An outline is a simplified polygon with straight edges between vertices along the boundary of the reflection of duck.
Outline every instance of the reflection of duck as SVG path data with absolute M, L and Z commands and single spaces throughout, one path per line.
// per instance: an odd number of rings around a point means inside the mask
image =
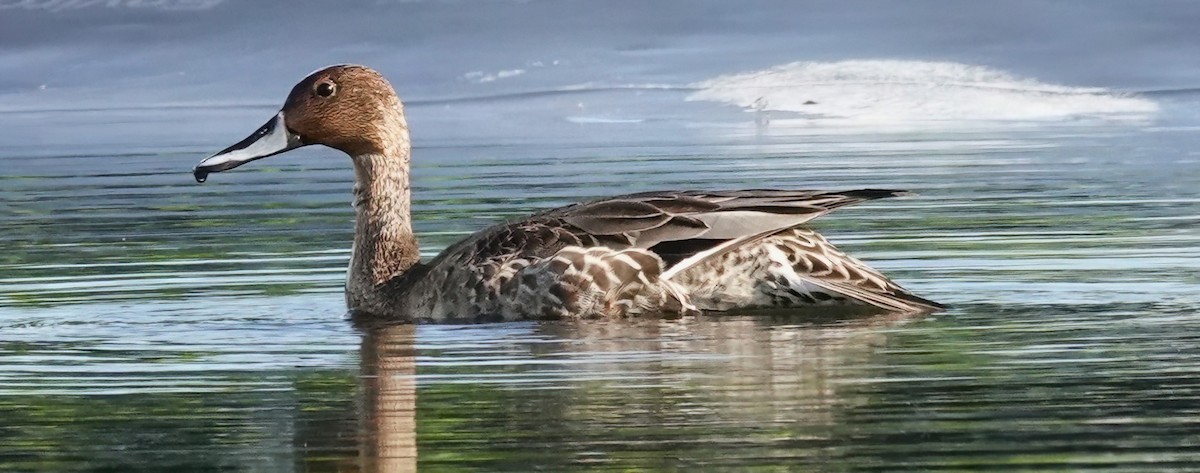
M 437 332 L 418 355 L 435 361 L 427 368 L 430 382 L 419 405 L 415 383 L 415 324 L 366 329 L 361 351 L 358 465 L 362 472 L 416 471 L 418 442 L 427 467 L 471 470 L 562 471 L 598 463 L 611 470 L 674 470 L 697 465 L 735 465 L 736 458 L 749 458 L 746 465 L 827 463 L 830 447 L 844 440 L 839 415 L 869 401 L 843 383 L 875 375 L 873 358 L 888 342 L 888 329 L 913 319 L 901 314 L 848 317 L 796 325 L 798 319 L 813 320 L 793 314 L 775 319 L 762 316 L 689 317 L 678 319 L 636 319 L 620 325 L 598 321 L 565 321 L 508 325 L 500 338 L 480 341 L 477 330 L 466 328 Z M 425 421 L 418 439 L 414 414 L 418 406 Z
M 880 314 L 868 316 L 858 313 L 832 314 L 811 310 L 811 316 L 800 317 L 794 312 L 778 319 L 761 316 L 692 317 L 672 320 L 644 320 L 622 324 L 599 323 L 586 321 L 547 324 L 538 330 L 572 342 L 562 344 L 565 350 L 601 360 L 590 366 L 571 365 L 581 377 L 601 377 L 595 370 L 620 379 L 622 369 L 631 373 L 655 373 L 659 376 L 678 374 L 689 380 L 686 397 L 696 402 L 704 398 L 717 405 L 736 399 L 755 400 L 749 403 L 736 403 L 744 407 L 745 412 L 720 411 L 723 417 L 746 422 L 758 416 L 777 417 L 786 415 L 783 411 L 773 412 L 771 405 L 794 410 L 797 404 L 822 409 L 804 414 L 804 419 L 791 419 L 811 424 L 830 421 L 827 406 L 841 400 L 834 391 L 834 381 L 853 367 L 865 365 L 877 348 L 888 341 L 882 330 L 914 320 L 914 314 Z M 605 359 L 605 354 L 623 352 L 654 354 L 651 359 L 636 363 L 613 363 Z M 654 384 L 658 379 L 639 379 L 639 384 Z M 820 321 L 796 326 L 798 319 Z M 580 405 L 581 410 L 605 407 Z M 658 401 L 669 406 L 670 401 Z
M 389 83 L 379 73 L 361 66 L 342 65 L 316 71 L 294 87 L 282 109 L 272 120 L 246 139 L 202 161 L 193 171 L 199 182 L 211 174 L 308 144 L 325 144 L 352 156 L 355 170 L 356 235 L 345 295 L 352 311 L 386 317 L 438 322 L 496 316 L 501 319 L 624 316 L 652 312 L 679 313 L 752 307 L 778 307 L 842 303 L 867 304 L 890 311 L 913 312 L 940 308 L 938 304 L 911 294 L 860 261 L 841 252 L 815 232 L 797 227 L 837 208 L 869 200 L 903 195 L 901 191 L 869 190 L 834 192 L 783 190 L 654 192 L 613 197 L 542 212 L 523 220 L 490 227 L 448 248 L 429 264 L 421 264 L 411 224 L 409 175 L 410 141 L 402 105 Z
M 360 388 L 362 399 L 360 406 L 359 453 L 362 472 L 417 472 L 416 416 L 416 396 L 415 325 L 399 325 L 373 329 L 364 335 L 361 348 Z

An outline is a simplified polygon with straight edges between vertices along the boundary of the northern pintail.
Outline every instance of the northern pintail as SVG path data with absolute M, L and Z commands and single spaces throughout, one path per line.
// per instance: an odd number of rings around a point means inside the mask
M 868 189 L 834 192 L 801 190 L 667 191 L 622 195 L 562 207 L 486 228 L 447 248 L 428 263 L 421 263 L 410 214 L 410 138 L 402 104 L 390 83 L 377 71 L 358 65 L 336 65 L 312 73 L 293 88 L 280 111 L 252 135 L 200 162 L 193 170 L 196 181 L 203 182 L 208 175 L 306 145 L 319 144 L 340 150 L 351 156 L 355 172 L 356 231 L 345 291 L 349 310 L 367 316 L 418 322 L 614 317 L 830 304 L 863 304 L 894 312 L 924 312 L 943 308 L 940 304 L 914 295 L 864 263 L 840 251 L 819 234 L 800 225 L 840 207 L 876 199 L 904 195 L 903 191 Z

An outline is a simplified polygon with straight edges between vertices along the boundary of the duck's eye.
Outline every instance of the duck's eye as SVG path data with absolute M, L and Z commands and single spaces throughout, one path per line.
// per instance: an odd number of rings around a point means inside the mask
M 317 85 L 315 90 L 316 94 L 322 97 L 329 97 L 333 95 L 336 91 L 336 87 L 334 83 L 330 82 L 322 82 Z

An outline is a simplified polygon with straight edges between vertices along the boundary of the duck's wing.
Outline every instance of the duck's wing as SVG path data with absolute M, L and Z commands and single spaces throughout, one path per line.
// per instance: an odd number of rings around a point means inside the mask
M 663 259 L 668 267 L 715 247 L 734 247 L 740 241 L 748 241 L 808 222 L 835 209 L 870 200 L 910 194 L 899 190 L 862 189 L 838 192 L 798 190 L 674 191 L 650 192 L 615 196 L 543 211 L 527 218 L 490 227 L 448 248 L 439 258 L 465 263 L 464 258 L 477 261 L 514 257 L 550 257 L 568 245 L 588 248 L 601 246 L 616 250 L 631 248 L 646 249 Z
M 876 199 L 912 194 L 898 190 L 864 189 L 839 192 L 792 190 L 752 190 L 717 192 L 690 191 L 635 194 L 581 204 L 580 209 L 568 208 L 550 212 L 567 214 L 564 218 L 595 234 L 629 234 L 631 246 L 647 249 L 665 261 L 659 278 L 675 282 L 691 297 L 690 302 L 706 309 L 795 305 L 853 300 L 891 311 L 909 312 L 942 309 L 941 304 L 916 296 L 865 263 L 842 252 L 816 232 L 799 226 L 838 208 Z M 638 234 L 628 233 L 629 222 L 642 222 Z M 704 301 L 704 295 L 715 299 Z
M 800 225 L 838 208 L 870 200 L 910 194 L 900 190 L 862 189 L 838 192 L 800 190 L 673 191 L 638 193 L 607 198 L 551 210 L 534 216 L 531 220 L 548 220 L 571 230 L 575 234 L 623 241 L 629 246 L 648 249 L 664 243 L 693 240 L 726 241 L 767 233 Z M 686 253 L 686 248 L 663 248 Z

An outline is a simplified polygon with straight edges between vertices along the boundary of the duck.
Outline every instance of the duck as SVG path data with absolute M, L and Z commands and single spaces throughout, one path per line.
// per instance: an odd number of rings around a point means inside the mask
M 195 180 L 202 184 L 210 175 L 304 146 L 323 145 L 349 155 L 354 168 L 355 235 L 345 286 L 345 301 L 351 316 L 421 323 L 682 316 L 706 313 L 828 305 L 857 305 L 890 312 L 925 313 L 944 309 L 943 305 L 911 293 L 865 263 L 844 253 L 805 224 L 836 209 L 872 200 L 910 195 L 902 190 L 864 189 L 841 191 L 774 189 L 654 191 L 614 196 L 577 203 L 490 226 L 450 246 L 428 262 L 422 262 L 412 224 L 410 171 L 411 141 L 402 101 L 384 75 L 364 65 L 342 64 L 316 70 L 294 86 L 278 113 L 248 137 L 202 160 L 192 169 Z

